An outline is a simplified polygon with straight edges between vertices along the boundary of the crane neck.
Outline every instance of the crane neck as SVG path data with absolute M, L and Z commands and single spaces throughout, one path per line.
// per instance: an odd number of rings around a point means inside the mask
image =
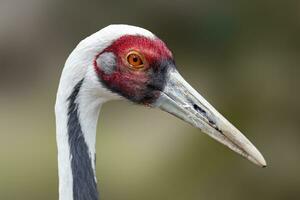
M 121 98 L 118 95 L 114 94 L 103 87 L 94 68 L 94 57 L 104 50 L 108 45 L 125 33 L 113 27 L 108 30 L 115 29 L 114 34 L 109 31 L 102 30 L 88 37 L 80 42 L 68 57 L 64 66 L 60 80 L 55 106 L 56 124 L 56 133 L 58 153 L 59 191 L 59 200 L 98 200 L 98 193 L 96 184 L 95 163 L 95 154 L 96 128 L 101 105 L 108 100 L 116 100 Z M 142 30 L 136 29 L 142 32 Z M 137 31 L 131 31 L 134 33 Z
M 83 78 L 72 87 L 72 89 L 61 81 L 58 92 L 55 109 L 56 113 L 57 141 L 58 154 L 59 188 L 59 200 L 98 200 L 97 180 L 95 170 L 95 147 L 97 122 L 101 106 L 104 101 L 104 99 L 97 97 L 91 92 L 93 88 L 89 87 L 91 84 Z

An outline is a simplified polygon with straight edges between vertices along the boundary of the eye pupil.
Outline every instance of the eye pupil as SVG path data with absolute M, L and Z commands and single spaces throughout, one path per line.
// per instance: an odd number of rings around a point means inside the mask
M 133 60 L 134 62 L 138 62 L 138 58 L 136 57 L 134 57 Z

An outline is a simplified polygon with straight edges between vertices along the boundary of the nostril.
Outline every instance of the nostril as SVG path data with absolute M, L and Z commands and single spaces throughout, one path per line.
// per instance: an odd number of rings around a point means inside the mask
M 196 104 L 193 104 L 193 108 L 198 112 L 202 113 L 202 115 L 204 115 L 207 119 L 210 124 L 214 126 L 214 129 L 215 127 L 218 131 L 222 132 L 217 128 L 215 126 L 216 124 L 214 120 L 207 115 L 207 112 Z
M 199 107 L 198 105 L 194 104 L 193 103 L 193 108 L 197 111 L 202 113 L 206 115 L 206 111 Z
M 209 123 L 215 125 L 216 124 L 213 120 L 209 119 Z

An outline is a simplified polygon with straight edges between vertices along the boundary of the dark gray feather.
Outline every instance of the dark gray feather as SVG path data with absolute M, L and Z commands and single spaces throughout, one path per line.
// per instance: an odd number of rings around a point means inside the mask
M 81 79 L 74 88 L 72 93 L 68 99 L 69 104 L 68 111 L 68 133 L 70 149 L 71 158 L 71 164 L 73 179 L 73 200 L 98 200 L 98 195 L 97 186 L 92 166 L 91 155 L 89 155 L 88 147 L 85 141 L 79 119 L 78 106 L 76 102 L 77 97 L 83 82 Z

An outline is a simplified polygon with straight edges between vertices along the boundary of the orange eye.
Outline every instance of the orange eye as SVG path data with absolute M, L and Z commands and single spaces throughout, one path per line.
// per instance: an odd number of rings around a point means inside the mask
M 145 67 L 144 66 L 144 65 L 142 57 L 138 52 L 130 52 L 127 56 L 127 61 L 130 65 L 132 67 L 137 69 Z

